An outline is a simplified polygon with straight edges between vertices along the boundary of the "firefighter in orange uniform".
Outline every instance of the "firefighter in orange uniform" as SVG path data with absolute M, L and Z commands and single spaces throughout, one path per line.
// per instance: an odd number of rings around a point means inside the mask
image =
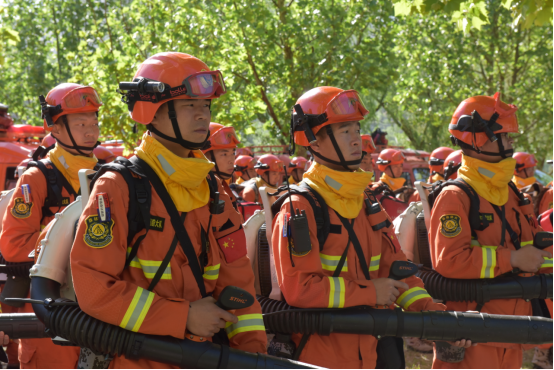
M 98 161 L 92 153 L 98 144 L 99 128 L 97 115 L 99 108 L 102 104 L 95 90 L 91 87 L 69 83 L 63 83 L 51 90 L 46 97 L 46 104 L 43 108 L 44 127 L 57 142 L 47 158 L 36 162 L 20 178 L 3 222 L 2 233 L 0 237 L 0 249 L 3 256 L 8 262 L 31 262 L 27 255 L 34 250 L 41 230 L 54 218 L 54 214 L 61 211 L 75 199 L 80 190 L 78 171 L 82 169 L 93 169 Z M 76 368 L 79 352 L 79 347 L 65 347 L 54 345 L 51 339 L 21 339 L 19 347 L 19 359 L 22 368 Z M 25 304 L 19 312 L 33 312 L 31 304 Z M 59 180 L 52 182 L 47 179 L 52 177 Z
M 236 202 L 238 197 L 229 186 L 232 180 L 235 166 L 235 153 L 236 145 L 240 143 L 236 135 L 234 128 L 230 126 L 224 126 L 218 123 L 211 122 L 209 128 L 210 132 L 210 136 L 206 144 L 202 150 L 205 156 L 214 163 L 214 167 L 211 172 L 217 176 L 221 181 L 226 193 L 230 198 L 233 205 L 236 210 Z
M 361 169 L 372 174 L 372 177 L 369 184 L 371 185 L 374 182 L 373 163 L 371 154 L 375 152 L 376 148 L 372 138 L 370 134 L 361 135 L 362 143 L 362 151 L 364 154 L 360 165 L 360 169 Z
M 432 210 L 429 234 L 432 260 L 436 271 L 447 278 L 460 279 L 489 279 L 518 269 L 525 273 L 552 272 L 552 255 L 533 246 L 533 233 L 540 230 L 529 202 L 510 182 L 517 162 L 512 157 L 512 139 L 508 134 L 519 132 L 515 106 L 500 101 L 500 93 L 493 96 L 476 96 L 463 101 L 455 111 L 449 129 L 453 143 L 461 147 L 463 152 L 462 165 L 458 171 L 458 177 L 462 179 L 461 185 L 473 189 L 479 202 L 479 216 L 470 217 L 470 199 L 461 186 L 447 185 L 437 197 Z M 449 363 L 435 358 L 432 368 L 520 368 L 522 364 L 522 345 L 512 344 L 484 343 L 466 349 L 463 361 L 456 363 Z M 475 302 L 447 302 L 448 309 L 458 311 L 475 310 L 492 314 L 517 315 L 533 315 L 531 304 L 523 299 L 505 299 L 479 304 Z
M 448 147 L 440 147 L 432 151 L 430 156 L 429 163 L 430 176 L 427 183 L 433 183 L 440 180 L 444 180 L 443 171 L 445 160 L 454 150 Z
M 284 202 L 274 219 L 272 245 L 279 286 L 288 304 L 299 308 L 340 308 L 361 305 L 377 306 L 398 304 L 406 310 L 444 310 L 444 305 L 434 303 L 423 287 L 423 283 L 417 277 L 411 277 L 402 282 L 387 278 L 392 261 L 406 259 L 397 242 L 392 229 L 386 221 L 391 221 L 383 210 L 370 216 L 366 214 L 365 191 L 372 174 L 359 169 L 362 157 L 362 145 L 359 122 L 368 112 L 353 89 L 345 91 L 334 87 L 319 87 L 309 91 L 299 98 L 293 114 L 294 143 L 307 147 L 314 156 L 315 162 L 306 173 L 298 189 L 303 189 L 310 194 L 317 193 L 326 204 L 332 229 L 323 245 L 319 244 L 317 227 L 313 209 L 305 196 L 292 192 L 292 201 L 286 194 L 279 200 Z M 295 357 L 302 361 L 330 368 L 375 368 L 377 359 L 377 338 L 367 335 L 332 334 L 328 336 L 313 335 L 309 336 L 293 335 L 292 339 L 297 345 Z M 302 231 L 310 243 L 300 243 L 289 238 L 287 224 L 290 218 L 291 207 L 290 200 L 293 208 L 306 213 L 309 229 Z M 302 129 L 308 125 L 297 124 L 307 120 L 315 136 L 310 141 Z M 350 240 L 347 227 L 358 236 L 356 240 Z M 378 222 L 382 222 L 383 227 L 376 226 Z M 374 205 L 379 203 L 372 197 Z M 299 105 L 302 109 L 299 115 Z
M 303 157 L 294 157 L 290 162 L 288 168 L 290 168 L 290 176 L 288 180 L 289 184 L 296 184 L 302 181 L 303 175 L 305 171 L 305 167 L 308 160 Z
M 533 201 L 536 217 L 552 207 L 553 190 L 551 184 L 550 184 L 545 187 L 534 177 L 536 167 L 538 163 L 534 155 L 524 152 L 516 152 L 513 156 L 517 163 L 516 168 L 514 172 L 514 176 L 512 180 L 521 191 L 529 195 Z
M 253 157 L 248 156 L 244 155 L 239 155 L 235 160 L 235 168 L 234 166 L 235 173 L 238 177 L 235 183 L 239 185 L 255 177 L 256 173 L 254 167 L 257 162 Z
M 207 176 L 214 166 L 200 151 L 208 141 L 212 102 L 226 91 L 220 71 L 211 71 L 204 62 L 187 54 L 175 52 L 155 54 L 139 66 L 135 79 L 139 86 L 146 81 L 164 82 L 170 93 L 127 91 L 131 119 L 148 127 L 133 157 L 121 167 L 105 165 L 94 180 L 90 199 L 80 219 L 71 255 L 71 266 L 76 294 L 82 311 L 105 322 L 136 332 L 202 341 L 209 340 L 228 341 L 231 347 L 252 352 L 266 352 L 266 336 L 259 304 L 230 313 L 214 305 L 218 296 L 227 285 L 237 286 L 255 294 L 253 273 L 246 255 L 246 244 L 240 216 L 234 209 L 219 180 L 214 183 L 209 182 Z M 148 219 L 149 228 L 144 227 L 132 235 L 128 222 L 130 202 L 139 202 L 140 198 L 151 205 L 138 213 Z M 135 361 L 116 356 L 109 365 L 113 368 L 141 368 L 164 367 L 168 365 L 143 359 Z M 130 180 L 144 185 L 147 194 L 129 192 L 129 186 L 119 169 L 135 173 Z
M 262 202 L 259 196 L 259 188 L 266 187 L 269 192 L 275 192 L 283 180 L 282 179 L 284 172 L 283 163 L 277 156 L 270 154 L 265 154 L 260 157 L 257 163 L 254 167 L 258 176 L 240 185 L 245 186 L 241 196 L 245 202 L 253 202 L 260 203 Z M 271 199 L 272 202 L 275 199 Z
M 377 162 L 378 168 L 382 173 L 379 181 L 373 184 L 372 189 L 376 190 L 379 194 L 384 191 L 391 193 L 395 193 L 399 191 L 404 187 L 406 180 L 402 175 L 403 171 L 403 164 L 405 160 L 403 153 L 399 150 L 389 148 L 380 152 Z M 405 192 L 399 197 L 403 201 L 407 201 L 414 191 L 409 192 Z

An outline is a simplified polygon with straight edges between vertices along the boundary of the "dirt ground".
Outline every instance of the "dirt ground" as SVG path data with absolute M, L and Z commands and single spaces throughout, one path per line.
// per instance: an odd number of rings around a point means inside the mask
M 433 357 L 433 353 L 426 354 L 414 351 L 408 348 L 404 345 L 406 365 L 406 369 L 430 369 L 432 364 Z M 523 355 L 523 369 L 532 369 L 533 367 L 532 361 L 534 353 L 534 349 L 530 349 L 532 350 L 525 351 Z

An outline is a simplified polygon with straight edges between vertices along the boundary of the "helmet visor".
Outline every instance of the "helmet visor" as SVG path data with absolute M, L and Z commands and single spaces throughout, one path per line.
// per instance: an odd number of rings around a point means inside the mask
M 78 88 L 71 91 L 64 96 L 63 101 L 66 108 L 70 109 L 74 109 L 83 108 L 89 105 L 96 107 L 103 105 L 96 91 L 91 87 L 84 87 L 82 88 Z
M 341 116 L 356 116 L 360 113 L 364 117 L 368 112 L 358 94 L 355 90 L 347 90 L 342 92 L 333 98 L 329 104 L 326 112 L 328 116 L 332 116 L 336 117 Z
M 233 147 L 240 143 L 236 135 L 235 131 L 233 127 L 223 127 L 214 133 L 210 138 L 210 142 L 213 147 L 220 147 L 222 146 Z
M 202 72 L 194 74 L 186 78 L 183 82 L 187 90 L 187 95 L 193 97 L 205 97 L 203 98 L 211 97 L 215 95 L 221 95 L 225 93 L 226 89 L 221 72 L 217 70 L 218 71 Z
M 263 163 L 258 163 L 255 167 L 255 168 L 266 171 L 283 172 L 284 172 L 284 170 L 283 163 L 279 161 L 275 161 L 269 164 Z

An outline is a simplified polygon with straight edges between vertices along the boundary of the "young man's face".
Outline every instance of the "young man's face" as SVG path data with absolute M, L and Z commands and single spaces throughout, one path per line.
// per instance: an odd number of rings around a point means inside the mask
M 282 175 L 280 172 L 274 171 L 268 171 L 263 174 L 263 175 L 264 180 L 269 183 L 267 184 L 278 186 L 282 181 Z
M 178 99 L 173 101 L 179 127 L 182 137 L 186 140 L 195 143 L 200 143 L 205 140 L 209 130 L 209 126 L 211 119 L 210 104 L 210 100 L 204 99 Z M 172 127 L 172 123 L 168 115 L 168 108 L 167 104 L 163 104 L 156 113 L 152 124 L 161 132 L 168 136 L 173 137 L 176 135 Z M 166 147 L 171 145 L 169 141 L 161 140 Z
M 347 161 L 351 161 L 360 160 L 362 155 L 362 143 L 360 131 L 360 124 L 356 121 L 336 123 L 330 125 L 338 145 L 346 162 Z M 328 135 L 318 135 L 316 143 L 311 146 L 313 150 L 330 159 L 336 161 L 340 160 L 338 155 L 334 148 L 332 141 Z M 329 163 L 316 157 L 315 161 L 323 164 L 332 169 L 339 171 L 343 171 L 346 170 L 342 166 Z M 351 170 L 356 170 L 360 165 L 352 165 L 347 167 Z
M 478 153 L 472 150 L 464 150 L 464 154 L 477 159 L 481 160 L 485 162 L 493 163 L 497 163 L 505 159 L 500 156 L 501 155 L 495 156 L 486 155 L 482 153 Z M 509 135 L 513 135 L 509 133 L 500 133 L 502 134 L 497 134 L 498 140 L 502 140 L 503 145 L 505 150 L 513 149 L 513 145 L 514 139 Z M 489 139 L 484 145 L 480 147 L 481 152 L 482 151 L 497 153 L 499 151 L 499 147 L 497 142 L 492 142 Z
M 256 172 L 254 168 L 250 168 L 246 170 L 247 171 L 243 171 L 243 176 L 241 177 L 245 180 L 248 180 L 257 176 Z M 246 176 L 244 173 L 245 172 L 248 174 Z
M 88 112 L 86 113 L 76 113 L 66 115 L 69 127 L 74 140 L 78 146 L 93 147 L 98 140 L 99 134 L 99 124 L 96 112 Z M 56 122 L 53 128 L 52 133 L 64 143 L 68 145 L 73 145 L 62 118 L 61 116 Z M 71 149 L 63 148 L 73 154 L 80 155 L 78 151 Z M 88 151 L 81 150 L 84 154 Z M 88 154 L 92 153 L 91 149 Z
M 227 174 L 231 174 L 234 170 L 235 150 L 234 148 L 228 148 L 226 149 L 217 149 L 213 150 L 213 155 L 218 167 L 220 171 Z
M 366 154 L 363 158 L 361 163 L 360 166 L 361 169 L 367 172 L 373 172 L 373 166 L 372 159 L 370 154 Z
M 402 175 L 403 169 L 403 165 L 401 164 L 396 164 L 394 165 L 390 165 L 386 170 L 389 176 L 393 177 L 394 178 L 400 178 Z
M 291 173 L 291 174 L 296 182 L 299 182 L 303 179 L 304 169 L 296 168 Z

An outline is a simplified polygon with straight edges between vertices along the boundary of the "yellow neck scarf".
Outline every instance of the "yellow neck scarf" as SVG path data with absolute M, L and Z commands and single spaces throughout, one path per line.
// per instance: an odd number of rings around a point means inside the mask
M 266 182 L 262 177 L 258 176 L 259 177 L 254 178 L 254 180 L 258 189 L 259 189 L 262 187 L 266 187 L 267 192 L 275 192 L 277 189 Z
M 354 172 L 341 172 L 333 170 L 316 162 L 314 162 L 310 168 L 304 175 L 304 181 L 322 196 L 328 206 L 344 217 L 350 219 L 356 218 L 362 209 L 364 197 L 363 192 L 370 182 L 371 174 L 360 169 Z
M 71 154 L 56 143 L 56 147 L 49 152 L 49 158 L 56 167 L 70 183 L 76 193 L 80 188 L 80 184 L 78 176 L 79 169 L 93 169 L 97 162 L 97 158 L 93 155 L 89 157 Z
M 375 175 L 373 171 L 367 171 L 365 172 L 371 175 L 370 178 L 370 184 L 374 182 Z
M 383 171 L 380 181 L 386 184 L 390 187 L 392 191 L 395 191 L 401 188 L 405 183 L 406 179 L 402 177 L 398 178 L 393 178 L 389 176 L 384 172 Z
M 236 180 L 236 184 L 240 184 L 246 181 L 241 178 L 243 177 L 238 177 Z
M 213 162 L 208 161 L 201 151 L 197 150 L 191 151 L 193 158 L 181 158 L 170 151 L 159 142 L 147 133 L 143 135 L 141 146 L 135 149 L 136 155 L 147 163 L 156 173 L 164 184 L 174 203 L 177 209 L 182 212 L 188 212 L 201 207 L 208 203 L 210 194 L 209 190 L 209 186 L 206 178 L 209 172 L 214 166 Z
M 440 173 L 436 173 L 430 177 L 430 182 L 432 183 L 436 182 L 440 180 L 440 181 L 444 180 L 444 179 L 443 175 L 439 174 Z
M 512 158 L 507 158 L 497 163 L 492 163 L 486 162 L 462 154 L 462 165 L 458 171 L 458 175 L 464 180 L 482 197 L 491 203 L 498 206 L 504 205 L 508 201 L 509 193 L 509 189 L 508 185 L 513 175 L 516 163 L 516 160 Z
M 293 177 L 292 174 L 288 179 L 288 183 L 291 184 L 296 184 L 296 182 Z
M 520 189 L 533 184 L 533 183 L 537 182 L 536 177 L 532 176 L 527 178 L 522 178 L 514 175 L 513 179 L 511 180 L 515 183 L 518 188 L 519 189 Z

